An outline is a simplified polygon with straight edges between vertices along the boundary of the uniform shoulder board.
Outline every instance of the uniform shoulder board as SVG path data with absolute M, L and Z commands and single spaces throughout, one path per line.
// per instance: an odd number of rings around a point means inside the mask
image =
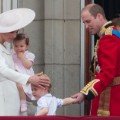
M 105 32 L 105 35 L 112 35 L 113 28 L 112 27 L 108 27 Z
M 113 27 L 108 27 L 105 32 L 105 35 L 112 35 L 113 34 L 119 38 L 120 38 L 120 32 L 119 31 L 112 28 Z

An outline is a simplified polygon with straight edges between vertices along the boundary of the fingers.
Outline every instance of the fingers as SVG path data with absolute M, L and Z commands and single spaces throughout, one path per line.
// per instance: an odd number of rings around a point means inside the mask
M 41 76 L 40 79 L 46 79 L 50 80 L 50 79 L 47 75 L 42 72 L 36 74 L 34 75 Z
M 45 74 L 42 72 L 35 74 L 38 76 L 44 77 L 48 79 L 49 77 Z
M 38 73 L 35 75 L 39 76 L 43 75 L 43 72 L 39 72 L 41 73 Z
M 37 81 L 36 80 L 32 82 L 35 82 L 36 81 L 35 85 L 36 84 L 38 86 L 42 86 L 43 87 L 44 86 L 49 87 L 51 83 L 50 79 L 45 73 L 44 75 L 42 71 L 41 73 L 39 73 L 35 74 Z
M 41 81 L 45 83 L 49 83 L 50 85 L 51 81 L 50 78 L 45 74 L 44 74 L 40 76 Z
M 76 98 L 78 96 L 75 94 L 70 97 L 72 98 Z
M 46 79 L 47 80 L 43 79 L 40 79 L 39 84 L 43 86 L 48 86 L 49 87 L 51 82 L 50 81 Z
M 40 83 L 39 86 L 44 86 L 49 87 L 51 85 L 47 83 Z
M 38 87 L 40 87 L 40 88 L 44 89 L 46 88 L 42 85 L 40 83 Z
M 46 79 L 50 80 L 50 78 L 45 74 L 42 76 Z

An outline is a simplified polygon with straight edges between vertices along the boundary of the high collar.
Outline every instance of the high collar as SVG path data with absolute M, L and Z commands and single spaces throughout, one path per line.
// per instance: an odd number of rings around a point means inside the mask
M 105 33 L 107 29 L 107 28 L 112 27 L 113 27 L 113 25 L 112 21 L 108 21 L 108 22 L 104 24 L 100 30 L 100 32 L 98 34 L 99 37 L 102 37 Z

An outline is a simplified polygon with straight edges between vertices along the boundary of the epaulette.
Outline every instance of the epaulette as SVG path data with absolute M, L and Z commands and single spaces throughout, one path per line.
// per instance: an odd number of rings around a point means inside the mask
M 105 32 L 104 35 L 114 35 L 118 37 L 119 39 L 120 37 L 120 32 L 117 30 L 113 29 L 113 27 L 108 27 Z
M 104 34 L 107 35 L 112 35 L 113 27 L 111 26 L 107 28 L 106 29 Z
M 114 26 L 112 22 L 110 21 L 106 23 L 107 24 L 103 26 L 98 34 L 99 37 L 101 37 L 105 35 L 114 35 L 118 37 L 119 39 L 120 37 L 120 32 L 118 30 L 114 29 Z
M 110 21 L 108 22 L 103 26 L 98 34 L 99 37 L 102 37 L 104 35 L 112 35 L 113 25 L 114 24 Z

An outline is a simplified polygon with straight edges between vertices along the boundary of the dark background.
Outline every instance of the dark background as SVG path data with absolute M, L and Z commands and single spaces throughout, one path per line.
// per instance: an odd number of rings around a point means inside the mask
M 94 0 L 94 2 L 102 6 L 105 12 L 105 13 L 107 20 L 112 20 L 114 18 L 119 16 L 120 18 L 120 0 Z
M 94 0 L 94 3 L 99 4 L 101 7 L 102 5 L 102 7 L 104 10 L 106 17 L 108 21 L 114 19 L 114 18 L 118 18 L 119 17 L 120 19 L 120 0 Z M 96 40 L 100 38 L 96 35 L 95 36 L 95 43 L 96 45 Z

